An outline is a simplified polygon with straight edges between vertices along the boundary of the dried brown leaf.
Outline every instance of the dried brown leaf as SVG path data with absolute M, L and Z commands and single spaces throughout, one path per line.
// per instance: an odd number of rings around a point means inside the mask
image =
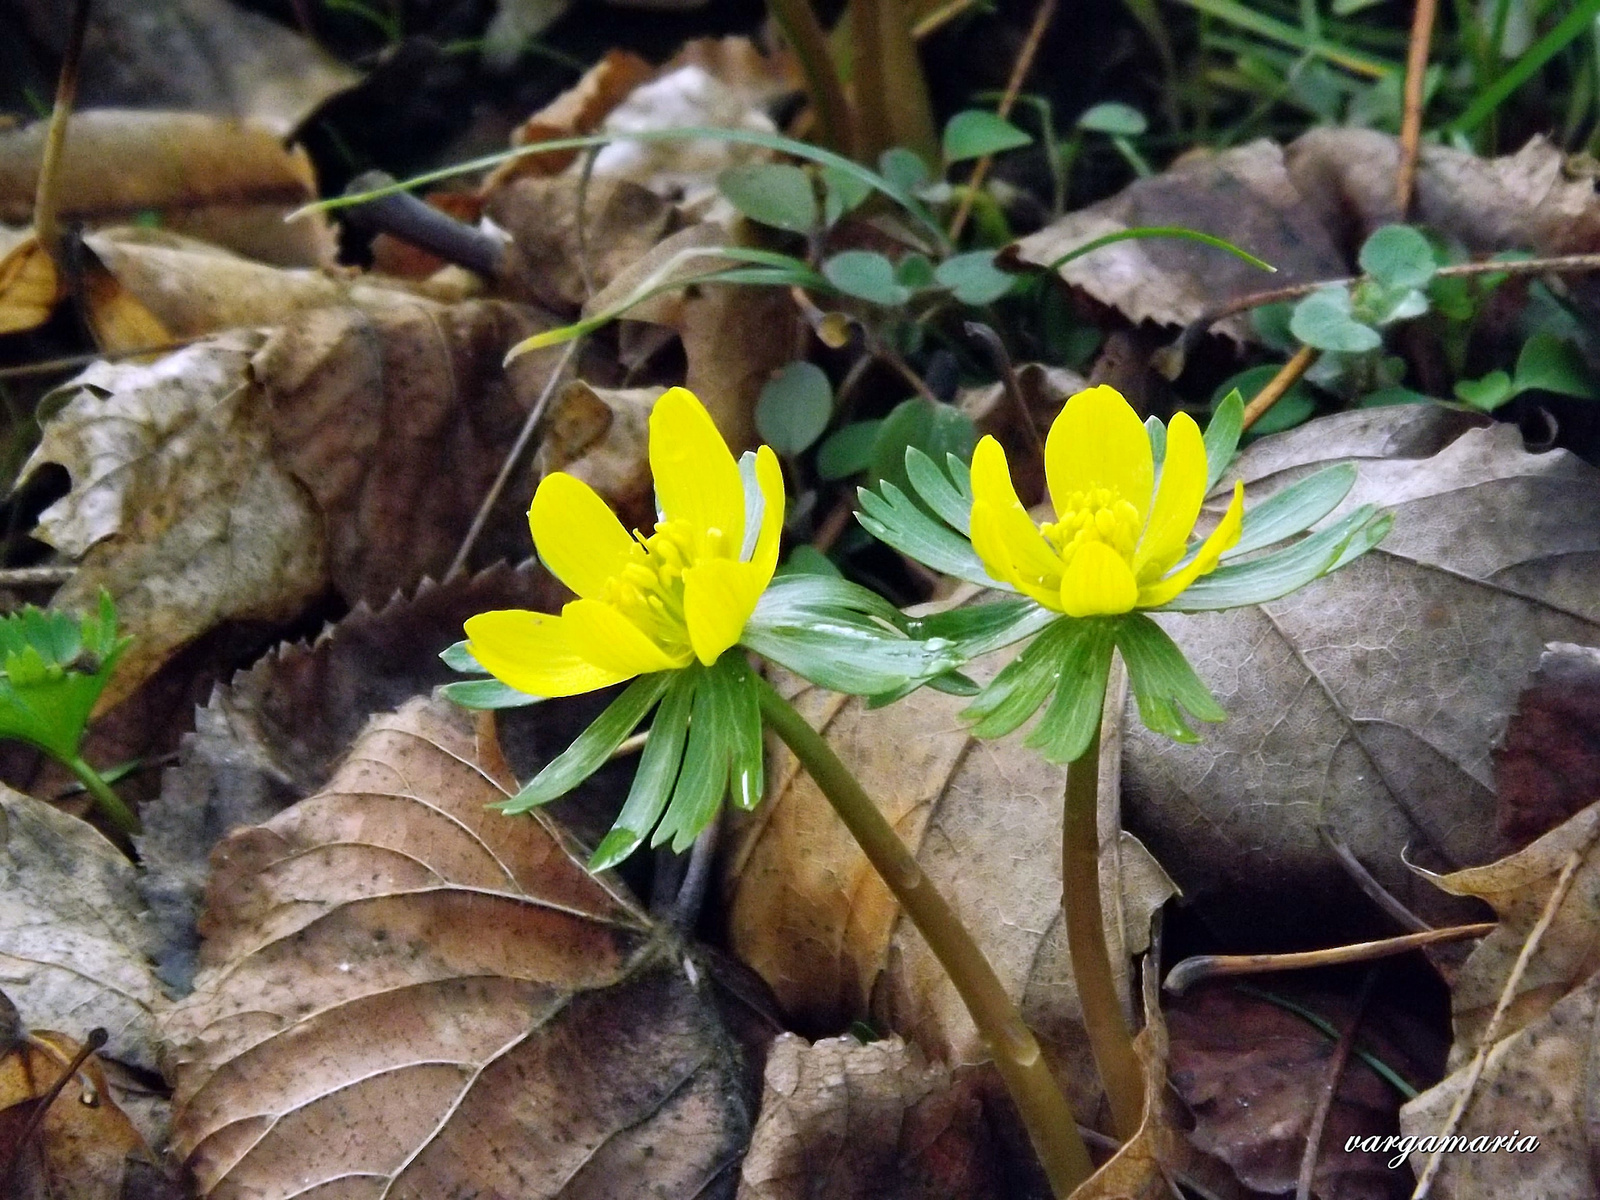
M 1593 647 L 1556 643 L 1547 646 L 1526 688 L 1520 693 L 1502 743 L 1493 754 L 1499 830 L 1512 846 L 1520 847 L 1565 821 L 1600 796 L 1600 651 Z
M 1272 1194 L 1295 1189 L 1310 1121 L 1325 1087 L 1335 1041 L 1301 1017 L 1261 997 L 1223 984 L 1196 988 L 1171 1004 L 1167 1015 L 1172 1037 L 1170 1064 L 1172 1085 L 1194 1119 L 1189 1139 L 1197 1148 L 1226 1162 L 1249 1188 Z M 1360 1057 L 1352 1055 L 1345 1066 L 1324 1128 L 1313 1183 L 1315 1195 L 1325 1200 L 1405 1196 L 1414 1182 L 1408 1173 L 1387 1167 L 1392 1154 L 1346 1150 L 1347 1139 L 1397 1134 L 1401 1095 Z M 1365 1012 L 1355 1043 L 1415 1084 L 1438 1077 L 1443 1061 L 1443 1042 L 1403 1014 L 1374 1003 Z M 1348 997 L 1277 984 L 1272 987 L 1342 1030 L 1348 1023 L 1352 1009 Z
M 0 333 L 23 332 L 43 324 L 52 314 L 61 292 L 58 275 L 53 262 L 40 245 L 30 229 L 7 248 L 0 260 Z
M 868 710 L 862 702 L 807 687 L 794 697 L 798 708 L 829 740 L 969 927 L 1062 1074 L 1076 1113 L 1093 1114 L 1098 1100 L 1061 926 L 1060 841 L 1065 769 L 1046 763 L 1017 737 L 982 743 L 971 738 L 955 714 L 967 701 L 925 689 L 886 709 Z M 787 1013 L 803 1029 L 837 1029 L 868 1013 L 942 1062 L 977 1061 L 984 1056 L 976 1031 L 945 975 L 805 773 L 784 753 L 770 767 L 768 797 L 741 831 L 728 868 L 730 944 L 769 983 Z M 1102 812 L 1103 894 L 1113 961 L 1126 988 L 1128 958 L 1147 945 L 1150 915 L 1172 894 L 1171 884 L 1138 842 L 1117 830 L 1108 809 Z M 1115 772 L 1117 739 L 1109 736 L 1101 770 Z M 974 678 L 987 678 L 999 665 L 993 657 L 976 667 Z M 1115 796 L 1114 773 L 1102 792 Z
M 761 1111 L 742 1170 L 738 1200 L 801 1200 L 822 1195 L 834 1200 L 984 1200 L 1006 1196 L 993 1141 L 985 1122 L 980 1088 L 973 1072 L 928 1064 L 919 1052 L 896 1037 L 863 1045 L 849 1036 L 810 1043 L 786 1033 L 774 1041 L 767 1062 Z
M 372 314 L 349 308 L 310 312 L 271 335 L 251 363 L 270 414 L 272 456 L 313 498 L 327 533 L 331 581 L 345 599 L 378 602 L 448 568 L 539 391 L 563 354 L 560 348 L 523 356 L 503 369 L 505 350 L 541 327 L 530 311 L 491 301 L 444 307 L 417 302 L 405 309 Z M 508 487 L 486 538 L 479 540 L 478 562 L 525 556 L 529 482 Z
M 120 224 L 150 210 L 161 214 L 163 227 L 221 245 L 261 261 L 287 266 L 317 266 L 332 262 L 336 248 L 330 226 L 321 216 L 284 223 L 286 213 L 318 197 L 309 157 L 300 148 L 286 149 L 279 134 L 258 125 L 194 113 L 102 109 L 78 113 L 72 119 L 61 166 L 62 217 L 86 225 Z M 42 121 L 0 135 L 0 220 L 22 223 L 31 218 L 46 123 Z
M 199 942 L 196 924 L 213 846 L 234 827 L 262 823 L 325 785 L 339 759 L 369 718 L 459 677 L 438 659 L 439 651 L 461 638 L 466 617 L 499 607 L 554 611 L 566 593 L 539 567 L 515 571 L 501 564 L 473 578 L 459 577 L 440 586 L 426 581 L 413 597 L 398 597 L 376 612 L 363 603 L 311 645 L 283 645 L 215 691 L 195 715 L 195 732 L 184 737 L 178 766 L 163 773 L 160 797 L 142 810 L 144 833 L 137 841 L 144 867 L 139 886 L 151 910 L 151 955 L 168 986 L 189 989 Z M 562 725 L 546 714 L 542 726 Z
M 697 1194 L 732 1169 L 749 1130 L 736 1053 L 694 981 L 704 978 L 612 883 L 592 876 L 543 814 L 512 820 L 484 806 L 505 793 L 483 770 L 468 717 L 420 700 L 373 722 L 324 792 L 261 826 L 237 832 L 219 849 L 208 901 L 203 967 L 196 990 L 167 1017 L 168 1068 L 176 1080 L 175 1147 L 194 1169 L 203 1195 L 268 1197 L 376 1191 L 422 1196 L 619 1197 Z
M 592 387 L 581 380 L 569 384 L 555 399 L 546 418 L 533 466 L 540 479 L 557 470 L 574 475 L 595 489 L 629 529 L 652 528 L 655 518 L 654 488 L 648 458 L 648 419 L 660 388 L 609 389 Z
M 1101 302 L 1113 306 L 1135 323 L 1145 320 L 1182 326 L 1232 298 L 1278 286 L 1343 276 L 1348 268 L 1335 233 L 1303 199 L 1286 170 L 1284 149 L 1262 139 L 1240 147 L 1186 159 L 1160 175 L 1138 180 L 1116 195 L 1058 220 L 1017 244 L 1022 260 L 1045 266 L 1091 240 L 1138 226 L 1179 226 L 1226 239 L 1277 267 L 1272 276 L 1222 251 L 1187 240 L 1161 238 L 1118 242 L 1073 260 L 1060 268 L 1061 277 Z M 1234 317 L 1213 326 L 1213 330 L 1241 342 L 1251 339 L 1247 317 Z
M 652 77 L 656 70 L 649 62 L 626 50 L 610 49 L 586 71 L 579 81 L 513 130 L 512 145 L 517 146 L 593 133 L 602 120 L 636 87 Z M 484 192 L 498 191 L 513 180 L 558 175 L 576 160 L 579 152 L 575 150 L 513 159 L 498 166 L 485 181 Z
M 106 708 L 130 693 L 180 646 L 222 621 L 234 618 L 285 619 L 323 589 L 327 572 L 321 519 L 302 488 L 270 455 L 270 420 L 265 398 L 249 379 L 249 362 L 262 340 L 258 334 L 236 333 L 180 350 L 151 365 L 96 363 L 63 390 L 67 404 L 45 426 L 40 444 L 23 469 L 24 477 L 46 461 L 64 464 L 74 480 L 72 491 L 40 516 L 38 535 L 81 564 L 51 602 L 56 609 L 88 611 L 103 588 L 113 595 L 123 629 L 135 636 L 101 702 Z
M 70 1062 L 81 1048 L 72 1038 L 47 1030 L 33 1030 L 33 1037 L 55 1048 L 53 1055 L 36 1044 L 23 1042 L 0 1052 L 0 1183 L 5 1183 L 8 1200 L 52 1200 L 59 1196 L 77 1200 L 123 1200 L 134 1160 L 159 1177 L 156 1158 L 133 1123 L 117 1104 L 99 1063 L 91 1056 L 80 1070 L 96 1089 L 92 1103 L 86 1102 L 80 1079 L 69 1080 L 40 1119 L 36 1109 L 65 1070 L 60 1058 Z M 25 1142 L 20 1140 L 30 1126 L 33 1130 Z
M 1600 472 L 1563 451 L 1529 455 L 1512 425 L 1462 429 L 1471 419 L 1438 407 L 1410 406 L 1337 415 L 1256 443 L 1235 464 L 1249 504 L 1325 463 L 1351 461 L 1360 474 L 1347 504 L 1371 502 L 1393 509 L 1394 529 L 1380 547 L 1331 576 L 1279 601 L 1248 609 L 1161 618 L 1229 715 L 1226 721 L 1203 729 L 1200 746 L 1182 746 L 1146 731 L 1130 713 L 1127 723 L 1125 818 L 1214 927 L 1254 947 L 1279 942 L 1354 940 L 1391 929 L 1353 884 L 1316 834 L 1319 823 L 1330 827 L 1378 879 L 1424 917 L 1447 923 L 1464 910 L 1405 869 L 1400 852 L 1434 869 L 1490 860 L 1496 851 L 1491 748 L 1547 641 L 1600 642 L 1600 530 L 1578 516 L 1600 506 Z

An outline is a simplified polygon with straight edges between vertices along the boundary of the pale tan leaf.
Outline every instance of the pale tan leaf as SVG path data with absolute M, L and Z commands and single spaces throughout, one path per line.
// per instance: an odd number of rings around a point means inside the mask
M 53 312 L 61 291 L 58 276 L 53 262 L 40 246 L 31 229 L 7 247 L 0 261 L 0 333 L 23 332 L 43 324 Z
M 131 692 L 180 646 L 226 618 L 285 619 L 323 588 L 327 572 L 321 519 L 301 486 L 272 460 L 266 399 L 248 376 L 250 358 L 262 341 L 259 334 L 237 333 L 182 349 L 150 365 L 97 363 L 63 390 L 67 405 L 46 425 L 40 444 L 24 468 L 24 477 L 47 461 L 63 464 L 72 476 L 73 490 L 40 517 L 39 535 L 64 553 L 81 559 L 80 569 L 51 602 L 57 609 L 89 611 L 103 587 L 117 603 L 120 624 L 134 638 L 101 702 L 106 708 Z
M 419 700 L 373 722 L 324 791 L 262 826 L 238 831 L 219 849 L 208 899 L 202 967 L 195 992 L 173 1009 L 165 1024 L 176 1102 L 174 1142 L 207 1197 L 503 1195 L 532 1198 L 691 1196 L 733 1166 L 749 1129 L 736 1052 L 705 1003 L 705 976 L 606 878 L 594 878 L 543 814 L 510 819 L 485 805 L 506 794 L 482 766 L 469 715 Z

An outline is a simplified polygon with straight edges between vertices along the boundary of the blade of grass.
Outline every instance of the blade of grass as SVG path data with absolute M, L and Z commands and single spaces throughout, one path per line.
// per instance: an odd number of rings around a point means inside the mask
M 1540 38 L 1509 68 L 1477 96 L 1467 110 L 1446 127 L 1447 132 L 1471 133 L 1494 114 L 1502 103 L 1525 83 L 1556 55 L 1586 30 L 1600 12 L 1600 0 L 1582 0 L 1565 17 Z

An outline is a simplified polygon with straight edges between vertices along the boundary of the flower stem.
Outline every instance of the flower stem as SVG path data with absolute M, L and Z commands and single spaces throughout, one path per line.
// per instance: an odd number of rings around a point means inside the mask
M 140 822 L 134 813 L 104 780 L 97 771 L 80 757 L 75 757 L 65 763 L 83 785 L 100 809 L 103 815 L 123 834 L 137 833 L 140 829 Z
M 770 684 L 758 679 L 762 716 L 804 765 L 877 872 L 926 941 L 961 996 L 1017 1106 L 1056 1197 L 1063 1200 L 1093 1171 L 1090 1159 L 1071 1112 L 1036 1042 L 984 955 L 857 780 L 824 739 Z
M 1062 850 L 1063 912 L 1072 967 L 1092 1053 L 1111 1108 L 1113 1125 L 1118 1136 L 1125 1141 L 1137 1134 L 1143 1114 L 1143 1076 L 1115 985 L 1105 934 L 1100 890 L 1097 803 L 1100 732 L 1098 727 L 1085 753 L 1068 765 L 1065 800 Z

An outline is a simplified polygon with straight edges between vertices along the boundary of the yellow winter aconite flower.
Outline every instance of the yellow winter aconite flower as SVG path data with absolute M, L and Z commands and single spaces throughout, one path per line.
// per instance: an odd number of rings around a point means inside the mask
M 685 388 L 672 388 L 657 400 L 649 421 L 649 454 L 660 516 L 652 534 L 629 534 L 593 489 L 570 474 L 555 472 L 541 481 L 528 515 L 540 560 L 579 597 L 554 615 L 519 610 L 490 611 L 467 620 L 468 651 L 488 672 L 522 693 L 551 697 L 581 694 L 640 675 L 683 668 L 696 660 L 708 666 L 737 643 L 776 567 L 784 508 L 784 486 L 776 455 L 763 445 L 754 457 L 754 492 L 760 496 L 759 517 L 747 528 L 752 509 L 742 471 L 701 402 Z
M 1236 483 L 1231 503 L 1219 525 L 1187 561 L 1182 561 L 1207 488 L 1208 464 L 1202 433 L 1191 417 L 1179 412 L 1167 426 L 1165 455 L 1157 487 L 1149 432 L 1126 401 L 1115 389 L 1101 385 L 1073 395 L 1051 426 L 1045 448 L 1046 480 L 1057 520 L 1036 526 L 1016 496 L 1002 446 L 988 435 L 978 444 L 971 463 L 971 542 L 986 571 L 1052 610 L 1074 617 L 1120 614 L 1165 604 L 1218 565 L 1219 557 L 1239 541 L 1243 514 L 1243 485 Z

